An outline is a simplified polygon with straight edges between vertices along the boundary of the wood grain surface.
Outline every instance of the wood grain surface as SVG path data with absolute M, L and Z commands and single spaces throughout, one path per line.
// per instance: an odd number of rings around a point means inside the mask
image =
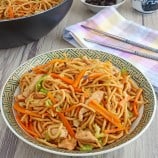
M 94 15 L 81 4 L 80 0 L 74 0 L 73 4 L 70 11 L 58 26 L 48 34 L 44 37 L 37 41 L 24 46 L 19 47 L 10 49 L 0 49 L 0 91 L 3 85 L 10 74 L 21 64 L 27 60 L 39 54 L 41 54 L 51 50 L 73 47 L 66 42 L 62 38 L 63 29 L 68 26 L 84 20 Z M 104 155 L 94 156 L 100 158 L 158 158 L 158 115 L 156 115 L 152 123 L 146 132 L 142 136 L 132 143 L 123 148 L 113 152 Z M 44 152 L 34 148 L 28 145 L 17 138 L 8 128 L 4 122 L 1 115 L 0 113 L 0 158 L 57 158 L 61 158 L 65 156 L 60 156 Z M 125 4 L 117 10 L 126 18 L 133 21 L 138 23 L 149 27 L 158 30 L 158 11 L 151 14 L 142 14 L 136 11 L 132 8 L 131 1 L 127 0 Z

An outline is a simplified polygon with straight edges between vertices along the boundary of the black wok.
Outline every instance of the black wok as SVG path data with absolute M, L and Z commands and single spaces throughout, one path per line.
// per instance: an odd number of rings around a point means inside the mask
M 24 17 L 8 20 L 0 20 L 0 48 L 8 48 L 20 46 L 35 41 L 39 39 L 43 36 L 45 35 L 53 29 L 65 16 L 69 10 L 72 4 L 73 0 L 64 0 L 64 1 L 55 7 L 41 13 L 33 15 L 28 17 Z

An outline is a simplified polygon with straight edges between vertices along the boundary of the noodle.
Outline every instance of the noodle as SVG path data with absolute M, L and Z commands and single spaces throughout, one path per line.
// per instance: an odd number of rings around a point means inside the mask
M 63 1 L 64 0 L 0 0 L 0 19 L 8 19 L 21 17 L 25 16 L 29 16 L 37 13 L 45 11 L 57 5 Z
M 19 124 L 25 131 L 27 133 L 42 143 L 51 147 L 62 148 L 70 150 L 91 150 L 95 148 L 100 148 L 116 141 L 127 134 L 130 129 L 132 124 L 138 117 L 140 107 L 145 103 L 143 97 L 143 91 L 132 79 L 127 70 L 118 70 L 113 64 L 108 61 L 102 62 L 97 59 L 89 59 L 85 57 L 70 59 L 54 59 L 43 65 L 37 66 L 30 72 L 25 73 L 21 78 L 19 83 L 20 89 L 20 93 L 15 98 L 14 110 L 16 111 L 15 115 Z

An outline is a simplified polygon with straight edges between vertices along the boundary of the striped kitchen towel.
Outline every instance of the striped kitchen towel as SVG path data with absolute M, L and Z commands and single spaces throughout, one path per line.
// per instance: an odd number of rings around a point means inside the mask
M 133 64 L 145 74 L 149 79 L 157 92 L 158 92 L 158 61 L 142 57 L 125 52 L 106 47 L 96 44 L 85 41 L 84 38 L 93 39 L 94 39 L 101 42 L 111 43 L 120 46 L 120 45 L 128 49 L 133 49 L 133 48 L 138 51 L 142 51 L 149 54 L 152 53 L 152 52 L 127 44 L 103 35 L 98 35 L 100 34 L 93 32 L 95 31 L 88 30 L 82 27 L 81 26 L 81 25 L 85 25 L 93 28 L 101 30 L 105 32 L 125 38 L 128 38 L 129 40 L 144 44 L 153 48 L 154 48 L 158 49 L 158 31 L 147 28 L 141 25 L 135 23 L 126 19 L 120 15 L 116 9 L 112 7 L 110 7 L 101 11 L 92 17 L 84 21 L 65 28 L 63 36 L 64 39 L 71 44 L 76 47 L 84 47 L 93 49 L 100 50 L 110 53 L 123 58 L 127 60 Z

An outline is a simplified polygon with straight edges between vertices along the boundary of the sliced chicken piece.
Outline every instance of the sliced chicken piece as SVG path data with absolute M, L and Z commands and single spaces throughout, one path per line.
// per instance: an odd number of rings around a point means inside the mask
M 23 95 L 19 94 L 20 95 L 15 96 L 15 100 L 18 102 L 24 102 L 25 101 L 25 97 Z
M 33 107 L 37 107 L 44 106 L 44 102 L 41 102 L 41 99 L 33 99 L 35 100 L 31 101 L 31 106 Z
M 62 138 L 62 139 L 67 137 L 68 135 L 68 133 L 65 127 L 62 127 L 62 129 L 60 129 L 60 132 L 58 138 Z M 59 129 L 54 128 L 54 129 L 51 130 L 51 132 L 53 136 L 57 134 L 59 130 Z
M 75 127 L 79 127 L 80 123 L 81 122 L 77 119 L 73 120 L 73 126 Z
M 28 97 L 29 94 L 33 91 L 35 86 L 37 82 L 40 78 L 41 76 L 42 78 L 42 74 L 38 75 L 34 78 L 32 82 L 29 86 L 29 87 L 26 88 L 23 93 L 23 96 Z
M 96 144 L 96 146 L 100 147 L 101 146 L 98 141 L 98 139 L 91 133 L 92 132 L 88 130 L 84 130 L 78 129 L 75 136 L 78 141 L 84 144 Z
M 63 139 L 59 144 L 58 142 L 58 147 L 61 148 L 71 150 L 75 149 L 76 145 L 77 145 L 77 141 L 73 138 L 70 139 L 66 138 L 67 139 Z
M 83 108 L 80 109 L 78 117 L 79 117 L 79 121 L 83 121 L 84 112 L 85 113 L 89 110 L 87 109 L 83 107 Z
M 34 98 L 37 99 L 41 99 L 45 98 L 45 94 L 41 93 L 35 93 L 35 94 Z
M 68 132 L 65 127 L 63 127 L 60 134 L 60 138 L 66 138 L 68 136 Z
M 92 100 L 96 100 L 99 104 L 103 98 L 104 94 L 104 92 L 102 91 L 97 91 L 93 93 L 91 97 L 87 100 L 86 104 L 87 104 Z

